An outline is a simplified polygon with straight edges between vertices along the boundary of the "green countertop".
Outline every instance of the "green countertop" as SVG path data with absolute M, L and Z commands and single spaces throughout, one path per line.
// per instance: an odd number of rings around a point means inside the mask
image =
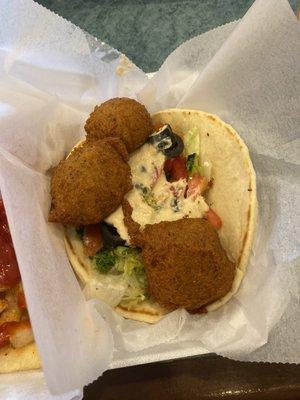
M 192 37 L 218 26 L 242 17 L 255 0 L 119 0 L 38 0 L 38 2 L 53 11 L 105 42 L 127 55 L 134 63 L 146 72 L 154 71 L 158 69 L 168 54 L 184 41 Z M 297 0 L 289 1 L 295 11 Z

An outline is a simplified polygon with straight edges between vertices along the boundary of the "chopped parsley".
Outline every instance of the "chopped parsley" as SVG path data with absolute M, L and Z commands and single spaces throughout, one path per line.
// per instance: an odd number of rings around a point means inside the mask
M 179 206 L 179 202 L 177 198 L 172 198 L 170 205 L 174 212 L 179 212 L 180 210 Z
M 156 211 L 158 211 L 162 208 L 160 207 L 162 206 L 158 205 L 153 192 L 152 191 L 149 187 L 147 187 L 141 183 L 137 183 L 133 185 L 136 189 L 140 190 L 140 191 L 145 202 Z
M 108 272 L 114 267 L 117 260 L 117 257 L 112 249 L 104 249 L 100 251 L 93 257 L 95 268 L 101 273 L 106 273 Z

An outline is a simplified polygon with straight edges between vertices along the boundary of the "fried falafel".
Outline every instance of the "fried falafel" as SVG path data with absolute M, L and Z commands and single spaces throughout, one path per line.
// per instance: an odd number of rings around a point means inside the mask
M 87 141 L 91 142 L 100 139 L 107 137 L 116 137 L 123 140 L 129 153 L 132 152 L 145 143 L 148 137 L 153 132 L 152 124 L 150 116 L 144 105 L 130 98 L 114 98 L 103 103 L 99 106 L 96 106 L 94 110 L 90 115 L 85 125 L 85 129 L 87 133 Z
M 142 250 L 142 255 L 145 265 L 149 292 L 159 304 L 170 309 L 184 308 L 190 311 L 197 311 L 228 293 L 231 289 L 235 273 L 235 265 L 228 259 L 225 251 L 222 247 L 217 232 L 207 220 L 188 218 L 170 222 L 163 222 L 146 226 L 141 235 L 138 236 Z
M 85 143 L 74 149 L 66 160 L 61 161 L 55 169 L 51 181 L 51 191 L 52 201 L 49 216 L 49 222 L 57 222 L 67 225 L 87 225 L 99 223 L 101 221 L 111 213 L 121 204 L 123 197 L 131 188 L 131 180 L 130 169 L 124 158 L 127 151 L 122 141 L 115 138 L 108 138 L 104 140 L 99 140 L 93 143 Z

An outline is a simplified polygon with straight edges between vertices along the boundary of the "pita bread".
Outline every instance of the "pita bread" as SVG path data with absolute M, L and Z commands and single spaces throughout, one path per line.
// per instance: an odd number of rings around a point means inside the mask
M 35 343 L 31 343 L 23 347 L 14 349 L 10 346 L 6 346 L 0 349 L 0 373 L 6 373 L 23 371 L 28 370 L 37 369 L 41 367 L 41 363 L 38 351 Z
M 221 218 L 223 223 L 221 228 L 218 232 L 223 247 L 226 251 L 229 258 L 236 263 L 236 272 L 231 291 L 223 297 L 206 307 L 207 312 L 217 309 L 226 303 L 237 291 L 245 273 L 255 232 L 257 218 L 256 175 L 249 154 L 248 148 L 233 128 L 214 115 L 196 110 L 169 109 L 157 113 L 152 116 L 153 125 L 170 124 L 173 131 L 182 136 L 191 129 L 196 127 L 199 131 L 201 147 L 212 165 L 212 175 L 214 183 L 207 196 L 207 202 L 218 214 Z M 65 239 L 66 249 L 71 263 L 80 280 L 85 284 L 93 279 L 102 280 L 101 275 L 94 270 L 90 259 L 83 254 L 83 246 L 81 241 L 73 228 L 65 228 Z M 138 305 L 130 308 L 121 302 L 114 308 L 118 313 L 126 318 L 151 323 L 157 322 L 168 312 L 156 303 L 145 300 Z M 81 145 L 83 141 L 77 144 Z
M 65 230 L 65 244 L 68 257 L 72 266 L 81 282 L 85 285 L 90 283 L 93 280 L 99 281 L 105 278 L 93 268 L 91 260 L 83 253 L 83 245 L 81 240 L 73 227 L 67 227 Z M 120 303 L 114 307 L 116 312 L 124 317 L 143 322 L 154 323 L 159 321 L 167 311 L 154 302 L 144 301 L 134 307 L 130 307 L 125 303 Z M 103 298 L 104 302 L 105 298 Z
M 207 202 L 216 210 L 222 221 L 222 227 L 218 232 L 222 245 L 229 257 L 237 264 L 235 277 L 231 291 L 222 298 L 206 307 L 206 311 L 212 311 L 217 309 L 228 301 L 237 291 L 245 273 L 250 254 L 256 228 L 257 218 L 256 177 L 248 149 L 244 142 L 233 128 L 218 117 L 214 115 L 196 110 L 170 109 L 154 114 L 152 118 L 154 124 L 162 124 L 169 123 L 174 131 L 182 136 L 189 130 L 195 127 L 199 129 L 201 147 L 203 148 L 206 156 L 211 161 L 213 170 L 212 174 L 214 181 L 213 187 L 208 191 Z

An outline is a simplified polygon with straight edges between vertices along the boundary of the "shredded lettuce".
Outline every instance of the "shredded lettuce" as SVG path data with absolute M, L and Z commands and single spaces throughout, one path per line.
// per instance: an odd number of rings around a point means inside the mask
M 190 177 L 197 173 L 203 176 L 203 168 L 200 161 L 200 137 L 198 129 L 194 127 L 187 132 L 184 138 L 185 153 L 187 161 L 186 164 L 189 175 Z
M 122 300 L 122 302 L 126 302 L 128 306 L 132 306 L 144 300 L 145 300 L 147 287 L 146 276 L 143 263 L 142 261 L 141 252 L 137 249 L 119 246 L 115 251 L 116 256 L 117 254 L 117 262 L 115 267 L 118 271 L 123 273 L 123 278 L 127 283 L 128 285 Z
M 127 306 L 132 306 L 146 299 L 147 297 L 147 286 L 146 275 L 142 259 L 140 250 L 133 248 L 123 246 L 119 246 L 114 249 L 105 249 L 101 250 L 94 256 L 93 261 L 95 268 L 101 273 L 118 275 L 122 277 L 122 281 L 126 284 L 126 289 L 122 298 L 122 303 L 126 302 Z
M 201 152 L 201 147 L 199 131 L 195 126 L 194 128 L 189 130 L 186 134 L 184 138 L 185 152 L 186 160 L 187 158 L 186 164 L 189 176 L 193 176 L 194 174 L 198 174 L 201 176 L 205 176 L 209 182 L 211 179 L 211 165 L 210 161 L 205 159 L 205 158 Z
M 129 306 L 135 305 L 143 301 L 148 297 L 147 294 L 147 284 L 146 277 L 145 273 L 141 274 L 135 274 L 126 277 L 126 281 L 128 284 L 127 288 L 122 299 L 122 303 L 126 302 L 128 307 Z
M 205 175 L 204 174 L 204 168 L 201 164 L 199 155 L 195 153 L 188 155 L 186 163 L 189 176 L 194 176 L 192 175 L 198 174 L 201 176 Z
M 184 143 L 185 153 L 186 157 L 192 154 L 196 154 L 200 157 L 200 137 L 198 129 L 194 127 L 187 132 L 184 137 Z
M 144 272 L 144 267 L 143 265 L 140 251 L 138 249 L 127 247 L 119 246 L 113 251 L 117 258 L 115 266 L 116 270 L 123 273 L 127 276 L 137 273 Z

